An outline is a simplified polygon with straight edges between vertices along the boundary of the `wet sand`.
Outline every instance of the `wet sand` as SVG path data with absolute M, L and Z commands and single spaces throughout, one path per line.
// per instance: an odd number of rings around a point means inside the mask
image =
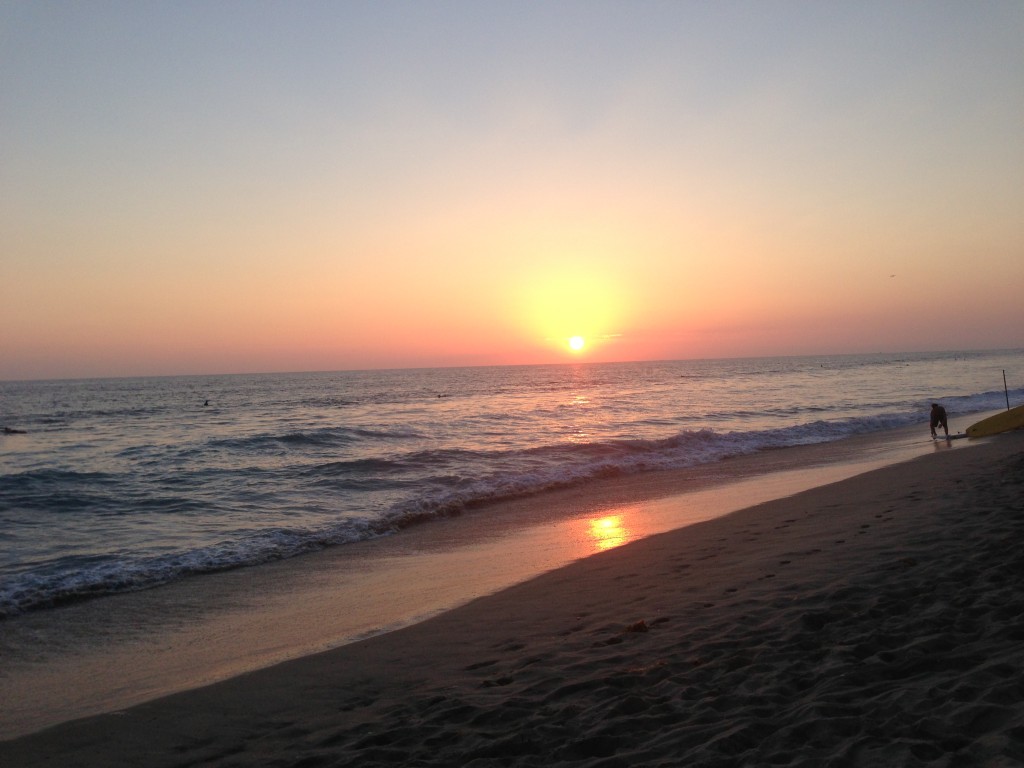
M 718 518 L 609 549 L 405 628 L 110 714 L 72 722 L 0 745 L 0 762 L 6 765 L 524 765 L 1015 765 L 1024 762 L 1024 590 L 1024 434 L 1014 432 L 964 449 L 942 450 Z

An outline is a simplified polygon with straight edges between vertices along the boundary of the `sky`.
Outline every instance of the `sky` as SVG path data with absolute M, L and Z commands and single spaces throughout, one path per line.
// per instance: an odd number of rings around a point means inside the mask
M 1024 345 L 1024 5 L 1020 0 L 898 2 L 621 0 L 191 2 L 0 0 L 0 379 L 255 372 L 1006 348 Z

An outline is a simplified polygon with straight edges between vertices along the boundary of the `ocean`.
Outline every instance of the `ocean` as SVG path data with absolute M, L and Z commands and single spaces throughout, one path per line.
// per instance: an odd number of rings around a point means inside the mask
M 926 440 L 929 403 L 940 401 L 952 416 L 995 410 L 1024 401 L 1024 350 L 683 361 L 118 379 L 0 382 L 0 443 L 0 618 L 112 593 L 144 589 L 205 573 L 260 564 L 388 535 L 465 512 L 486 516 L 489 502 L 587 483 L 596 478 L 688 467 L 713 468 L 723 458 L 794 446 L 824 443 L 919 423 Z

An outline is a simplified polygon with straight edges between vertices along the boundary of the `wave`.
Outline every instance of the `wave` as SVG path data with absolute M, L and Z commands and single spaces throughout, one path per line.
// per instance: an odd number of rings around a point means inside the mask
M 813 420 L 781 428 L 746 431 L 717 431 L 711 428 L 685 429 L 660 439 L 611 439 L 582 443 L 559 443 L 514 450 L 422 449 L 376 457 L 292 467 L 305 484 L 340 493 L 390 489 L 406 496 L 382 505 L 379 515 L 350 517 L 316 525 L 251 529 L 213 544 L 147 557 L 117 552 L 101 558 L 73 558 L 6 579 L 0 587 L 0 617 L 98 595 L 149 588 L 191 575 L 254 565 L 384 535 L 474 509 L 491 502 L 567 487 L 600 478 L 710 464 L 725 458 L 792 446 L 830 442 L 857 435 L 924 423 L 928 400 L 920 399 L 869 415 L 819 419 L 811 407 L 800 414 Z M 54 506 L 52 496 L 47 506 L 67 509 L 98 500 L 85 491 L 106 485 L 111 475 L 43 470 L 5 476 L 5 500 L 29 506 L 34 494 L 56 485 L 81 492 L 81 498 L 66 498 Z M 420 435 L 402 429 L 369 431 L 336 427 L 221 440 L 216 445 L 248 451 L 285 446 L 329 447 L 371 435 L 376 439 L 400 441 Z M 971 395 L 938 398 L 953 415 L 1004 408 L 1006 396 L 1001 389 Z M 158 501 L 171 509 L 187 500 L 168 496 Z M 1024 398 L 1023 388 L 1009 392 L 1014 404 Z
M 38 509 L 57 514 L 80 509 L 102 507 L 111 499 L 103 491 L 116 485 L 117 481 L 114 475 L 101 472 L 78 472 L 56 469 L 41 469 L 28 471 L 4 476 L 0 489 L 0 509 Z
M 396 529 L 437 517 L 449 516 L 478 505 L 569 486 L 601 477 L 691 467 L 766 450 L 831 442 L 859 435 L 924 423 L 928 401 L 914 402 L 913 408 L 838 419 L 819 419 L 779 429 L 721 432 L 710 429 L 685 430 L 667 438 L 654 440 L 618 440 L 591 443 L 550 445 L 492 456 L 491 465 L 516 467 L 514 471 L 491 471 L 469 481 L 457 475 L 446 483 L 436 483 L 431 490 L 392 506 L 387 517 Z M 968 414 L 1005 407 L 1005 395 L 1001 390 L 942 399 L 951 414 Z M 1024 399 L 1024 388 L 1010 392 L 1011 398 Z M 431 459 L 440 464 L 440 455 L 434 454 Z M 808 414 L 816 410 L 809 408 L 802 410 Z
M 942 403 L 950 415 L 978 413 L 985 411 L 1006 409 L 1009 400 L 1009 406 L 1014 406 L 1024 404 L 1024 387 L 1006 390 L 1000 389 L 967 396 L 937 397 L 933 400 Z M 927 404 L 922 402 L 922 406 Z
M 446 487 L 438 487 L 395 505 L 389 510 L 388 518 L 396 529 L 437 516 L 447 516 L 484 503 L 522 496 L 568 486 L 602 477 L 691 467 L 764 450 L 828 442 L 859 434 L 908 425 L 919 419 L 900 414 L 835 421 L 820 420 L 786 429 L 751 432 L 717 432 L 711 429 L 688 430 L 661 440 L 621 440 L 593 443 L 545 446 L 506 456 L 504 461 L 492 463 L 519 467 L 518 471 L 506 472 L 496 470 L 469 481 L 457 476 Z
M 313 530 L 281 528 L 261 530 L 238 538 L 208 546 L 166 555 L 146 557 L 69 558 L 64 562 L 51 563 L 46 572 L 39 570 L 10 579 L 0 589 L 0 620 L 34 609 L 56 606 L 101 595 L 142 590 L 166 584 L 184 577 L 255 565 L 287 558 L 333 545 L 364 540 L 388 532 L 389 526 L 369 520 L 346 520 L 335 525 Z
M 423 436 L 414 430 L 373 430 L 362 428 L 329 427 L 319 429 L 303 430 L 278 434 L 260 434 L 244 437 L 220 438 L 209 442 L 210 448 L 223 448 L 240 451 L 255 451 L 284 448 L 299 449 L 308 447 L 315 448 L 335 448 L 367 440 L 403 440 L 419 438 Z

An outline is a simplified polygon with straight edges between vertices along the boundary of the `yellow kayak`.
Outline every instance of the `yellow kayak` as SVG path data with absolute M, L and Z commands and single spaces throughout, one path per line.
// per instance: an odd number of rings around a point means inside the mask
M 992 435 L 1019 428 L 1024 427 L 1024 404 L 990 417 L 976 423 L 967 428 L 966 432 L 969 437 L 974 438 Z

